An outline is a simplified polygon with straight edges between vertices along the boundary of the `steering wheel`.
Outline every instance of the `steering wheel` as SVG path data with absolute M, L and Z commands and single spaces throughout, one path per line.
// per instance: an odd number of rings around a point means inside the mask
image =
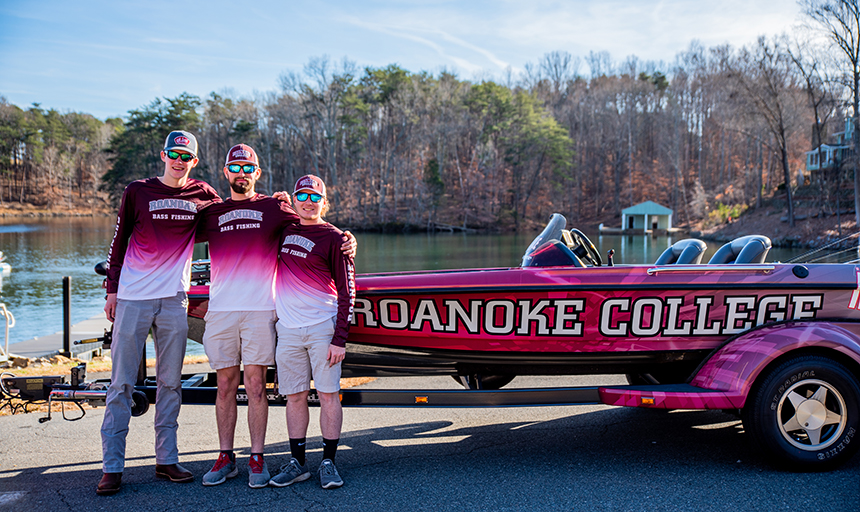
M 575 248 L 571 248 L 576 255 L 581 258 L 584 258 L 591 262 L 593 266 L 602 266 L 602 260 L 600 255 L 594 245 L 584 233 L 577 229 L 574 228 L 569 230 L 572 238 L 575 243 L 578 244 Z

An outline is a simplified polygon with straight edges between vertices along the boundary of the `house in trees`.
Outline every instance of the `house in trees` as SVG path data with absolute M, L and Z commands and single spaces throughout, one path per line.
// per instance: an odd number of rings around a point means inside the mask
M 806 157 L 806 170 L 808 175 L 813 176 L 821 171 L 825 171 L 837 166 L 848 158 L 851 148 L 853 137 L 853 119 L 849 117 L 845 119 L 845 129 L 841 132 L 833 133 L 832 140 L 829 144 L 821 144 L 812 150 L 805 153 Z
M 671 230 L 673 210 L 658 204 L 652 201 L 647 201 L 622 210 L 622 230 L 627 231 L 640 231 L 643 233 L 650 231 L 663 230 Z

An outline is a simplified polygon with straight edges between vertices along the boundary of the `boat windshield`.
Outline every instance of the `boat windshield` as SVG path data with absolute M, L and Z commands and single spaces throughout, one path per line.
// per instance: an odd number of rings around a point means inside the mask
M 522 266 L 527 267 L 531 265 L 532 256 L 535 251 L 547 242 L 553 240 L 563 240 L 562 232 L 566 226 L 566 219 L 562 214 L 553 213 L 548 223 L 544 229 L 531 243 L 528 247 L 523 257 Z

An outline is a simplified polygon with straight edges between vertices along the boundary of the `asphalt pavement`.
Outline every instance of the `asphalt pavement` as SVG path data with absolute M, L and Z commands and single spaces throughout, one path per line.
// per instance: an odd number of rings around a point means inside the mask
M 313 478 L 285 488 L 250 489 L 246 483 L 250 442 L 243 408 L 240 413 L 236 442 L 240 476 L 216 487 L 202 487 L 201 478 L 215 460 L 218 448 L 213 406 L 186 405 L 180 414 L 179 441 L 181 463 L 196 474 L 194 483 L 178 484 L 155 479 L 153 448 L 153 410 L 131 422 L 122 492 L 110 497 L 97 496 L 94 491 L 101 474 L 99 430 L 104 409 L 91 410 L 79 421 L 67 422 L 57 413 L 52 421 L 39 424 L 39 414 L 0 417 L 0 510 L 136 510 L 161 511 L 254 510 L 435 511 L 603 510 L 860 511 L 860 454 L 840 469 L 827 473 L 795 473 L 768 465 L 751 444 L 737 417 L 718 411 L 667 411 L 591 406 L 495 408 L 346 408 L 337 466 L 346 483 L 341 489 L 321 490 L 315 470 L 322 454 L 316 409 L 312 409 L 308 459 Z M 270 408 L 266 459 L 271 472 L 289 459 L 283 407 Z M 617 376 L 565 378 L 517 378 L 509 387 L 588 385 L 619 382 Z M 365 388 L 457 388 L 451 378 L 381 378 Z M 76 417 L 80 413 L 67 409 L 67 416 Z

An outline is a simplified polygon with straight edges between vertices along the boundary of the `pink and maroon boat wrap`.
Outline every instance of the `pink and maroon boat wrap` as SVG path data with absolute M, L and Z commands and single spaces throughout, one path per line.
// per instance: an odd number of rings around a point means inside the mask
M 365 346 L 412 351 L 418 354 L 517 371 L 540 372 L 540 368 L 551 368 L 548 373 L 594 373 L 658 359 L 688 362 L 695 369 L 686 385 L 600 387 L 601 401 L 611 405 L 669 408 L 730 409 L 743 407 L 751 385 L 767 365 L 790 351 L 828 351 L 860 364 L 860 267 L 843 264 L 796 265 L 788 264 L 755 265 L 722 265 L 578 267 L 541 267 L 405 272 L 358 275 L 356 305 L 348 338 L 349 347 Z M 205 287 L 192 287 L 190 316 L 205 315 Z

